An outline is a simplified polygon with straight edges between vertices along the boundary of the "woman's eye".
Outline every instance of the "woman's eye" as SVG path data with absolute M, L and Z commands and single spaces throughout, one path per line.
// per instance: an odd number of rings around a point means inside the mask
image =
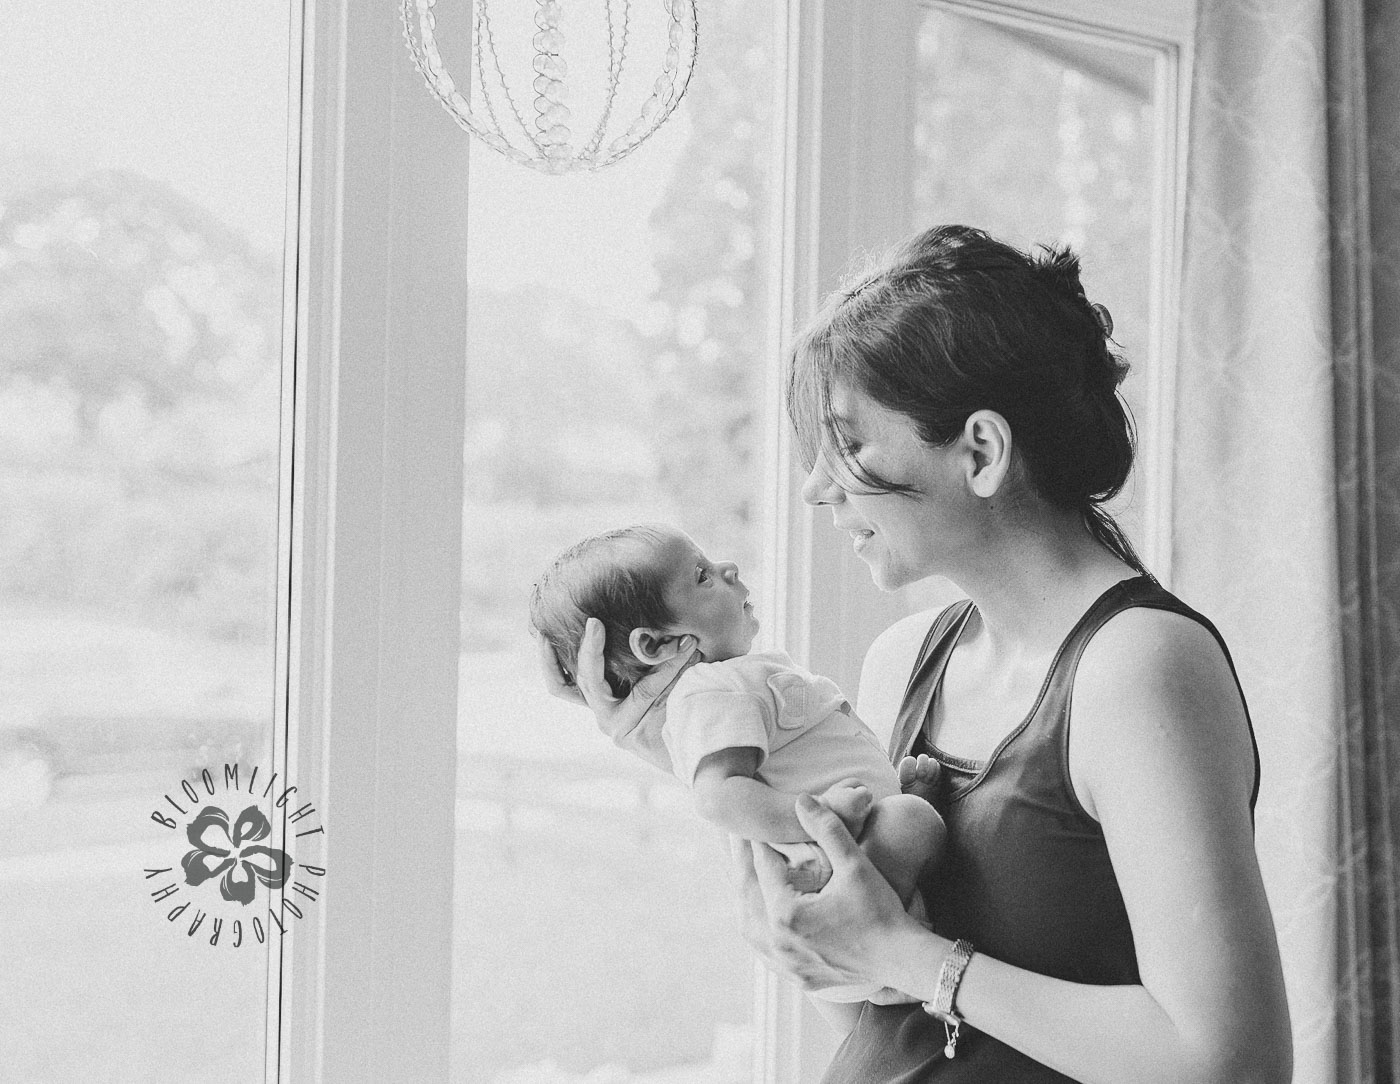
M 855 457 L 862 447 L 861 442 L 846 438 L 840 438 L 835 440 L 835 450 L 839 459 L 849 459 Z

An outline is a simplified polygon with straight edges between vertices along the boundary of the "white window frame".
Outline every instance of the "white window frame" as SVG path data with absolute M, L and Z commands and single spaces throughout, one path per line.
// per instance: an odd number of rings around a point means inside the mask
M 325 904 L 289 937 L 289 963 L 274 979 L 277 1041 L 270 1048 L 268 1080 L 422 1084 L 449 1079 L 464 402 L 467 139 L 431 102 L 404 49 L 396 4 L 385 0 L 308 0 L 293 37 L 300 126 L 292 157 L 297 173 L 297 227 L 286 265 L 295 311 L 285 386 L 294 420 L 284 473 L 291 581 L 282 630 L 287 676 L 288 772 L 319 795 L 327 831 Z M 780 364 L 791 335 L 837 282 L 853 253 L 895 240 L 904 230 L 891 180 L 907 184 L 917 3 L 863 4 L 857 0 L 786 0 L 776 5 L 786 76 L 776 105 L 783 135 L 775 176 L 777 233 L 782 243 L 766 408 L 780 417 Z M 769 611 L 778 617 L 776 633 L 795 655 L 854 690 L 868 643 L 903 612 L 899 598 L 880 595 L 838 534 L 803 504 L 785 422 L 767 429 Z M 1162 313 L 1174 312 L 1180 245 L 1180 201 L 1192 16 L 1188 0 L 959 1 L 953 6 L 1029 16 L 1168 44 L 1178 51 L 1178 86 L 1169 89 L 1175 139 L 1163 157 L 1157 292 Z M 759 971 L 755 1004 L 755 1081 L 794 1084 L 816 1080 L 834 1045 L 825 1026 L 790 986 Z M 1159 449 L 1169 452 L 1172 319 L 1161 322 Z M 1164 507 L 1154 522 L 1151 561 L 1165 570 L 1170 524 Z M 1160 492 L 1170 493 L 1165 453 L 1154 467 Z
M 306 0 L 293 54 L 294 102 L 301 102 L 295 155 L 299 211 L 287 279 L 295 305 L 295 335 L 286 387 L 294 396 L 290 491 L 288 771 L 320 796 L 326 830 L 326 887 L 316 924 L 298 928 L 280 980 L 276 1080 L 377 1084 L 449 1079 L 457 695 L 464 420 L 466 139 L 431 102 L 404 46 L 397 5 L 383 0 Z

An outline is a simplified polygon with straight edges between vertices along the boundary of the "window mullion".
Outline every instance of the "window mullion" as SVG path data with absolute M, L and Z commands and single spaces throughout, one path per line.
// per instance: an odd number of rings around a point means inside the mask
M 907 202 L 890 190 L 908 184 L 912 136 L 911 95 L 916 4 L 862 6 L 851 0 L 792 0 L 786 5 L 787 79 L 779 113 L 784 125 L 781 207 L 782 258 L 779 323 L 784 354 L 794 332 L 813 314 L 822 296 L 837 285 L 854 254 L 895 240 L 904 233 Z M 777 527 L 771 534 L 778 551 L 769 561 L 778 595 L 770 604 L 781 617 L 780 639 L 800 662 L 834 678 L 854 697 L 866 644 L 900 615 L 897 598 L 879 595 L 847 543 L 800 499 L 801 474 L 783 426 L 774 442 Z M 790 983 L 764 975 L 757 986 L 755 1080 L 764 1084 L 790 1084 L 817 1079 L 836 1046 L 830 1027 Z M 782 409 L 776 395 L 771 409 Z
M 294 944 L 283 1026 L 286 1079 L 341 1082 L 446 1081 L 448 1073 L 462 486 L 466 141 L 429 101 L 403 47 L 396 6 L 363 0 L 315 0 L 307 6 L 299 236 L 291 692 L 295 769 L 321 796 L 327 834 L 326 890 L 318 924 Z

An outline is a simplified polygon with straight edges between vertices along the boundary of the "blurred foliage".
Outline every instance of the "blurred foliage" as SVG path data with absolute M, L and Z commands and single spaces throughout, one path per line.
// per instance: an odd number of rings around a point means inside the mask
M 525 611 L 530 585 L 554 556 L 584 535 L 641 519 L 670 518 L 658 486 L 658 466 L 649 433 L 651 391 L 648 384 L 643 340 L 631 323 L 599 311 L 568 294 L 539 287 L 523 287 L 503 294 L 477 287 L 470 293 L 468 322 L 462 622 L 464 651 L 482 651 L 524 646 L 528 634 Z
M 704 51 L 684 104 L 692 130 L 662 201 L 652 215 L 654 264 L 660 283 L 656 297 L 665 315 L 663 330 L 649 340 L 652 379 L 656 388 L 652 417 L 663 486 L 705 527 L 713 543 L 748 568 L 756 556 L 761 432 L 757 414 L 768 357 L 769 190 L 775 65 L 767 25 L 754 26 L 753 7 L 735 0 L 716 0 L 708 12 Z
M 1027 248 L 1039 243 L 1069 243 L 1080 256 L 1086 296 L 1109 307 L 1113 315 L 1115 344 L 1132 368 L 1120 392 L 1139 420 L 1148 406 L 1153 194 L 1157 82 L 1153 57 L 1105 42 L 1078 41 L 938 9 L 925 11 L 918 41 L 919 98 L 915 126 L 915 222 L 920 228 L 939 222 L 966 222 Z M 1141 543 L 1145 509 L 1141 482 L 1134 480 L 1109 507 L 1129 535 Z
M 203 209 L 157 181 L 130 172 L 104 171 L 72 180 L 11 187 L 0 209 L 0 495 L 8 513 L 0 525 L 0 593 L 12 601 L 119 610 L 134 617 L 187 625 L 221 639 L 262 640 L 270 636 L 274 582 L 281 293 L 280 260 L 260 253 Z
M 915 123 L 914 227 L 954 222 L 977 226 L 1019 245 L 1069 243 L 1082 256 L 1085 290 L 1113 309 L 1118 337 L 1132 358 L 1144 352 L 1147 325 L 1148 259 L 1152 188 L 1154 66 L 1151 58 L 1102 43 L 1084 43 L 936 9 L 925 13 L 918 43 L 919 100 Z
M 86 434 L 96 433 L 103 409 L 133 396 L 150 412 L 168 412 L 193 398 L 226 403 L 247 390 L 275 358 L 281 306 L 277 263 L 253 254 L 246 241 L 202 209 L 159 182 L 132 172 L 102 171 L 70 184 L 40 187 L 8 199 L 0 216 L 0 379 L 28 378 L 34 383 L 60 387 L 74 396 L 77 420 Z
M 715 556 L 737 560 L 751 576 L 756 558 L 760 426 L 756 414 L 767 357 L 767 204 L 772 76 L 769 35 L 753 26 L 752 10 L 733 0 L 721 0 L 706 20 L 704 54 L 683 106 L 691 130 L 649 224 L 657 279 L 647 334 L 560 291 L 535 287 L 498 294 L 478 287 L 471 295 L 468 328 L 467 529 L 464 533 L 464 638 L 469 649 L 503 648 L 525 636 L 523 604 L 531 583 L 552 556 L 587 533 L 642 519 L 664 518 L 692 532 Z
M 277 256 L 256 252 L 236 231 L 160 182 L 131 172 L 107 171 L 61 179 L 42 169 L 25 185 L 22 163 L 8 162 L 0 205 L 0 493 L 9 513 L 0 528 L 0 594 L 13 601 L 121 610 L 130 616 L 184 625 L 221 638 L 260 639 L 270 634 L 273 598 L 280 377 L 281 269 Z M 649 333 L 553 288 L 474 289 L 469 317 L 464 627 L 469 648 L 502 647 L 523 635 L 522 598 L 545 561 L 582 533 L 641 518 L 668 518 L 690 529 L 718 555 L 753 562 L 758 455 L 755 411 L 767 346 L 764 272 L 770 57 L 743 4 L 724 0 L 708 21 L 705 56 L 687 96 L 688 139 L 651 222 L 658 279 Z
M 619 490 L 649 485 L 658 471 L 645 425 L 650 399 L 643 360 L 645 343 L 631 323 L 601 312 L 561 291 L 532 285 L 503 294 L 474 288 L 469 299 L 467 366 L 467 499 L 527 502 L 538 505 L 585 504 L 617 500 Z

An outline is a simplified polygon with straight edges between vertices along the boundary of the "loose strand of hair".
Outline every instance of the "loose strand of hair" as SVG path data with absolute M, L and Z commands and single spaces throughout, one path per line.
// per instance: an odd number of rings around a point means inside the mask
M 1099 504 L 1090 504 L 1084 513 L 1085 525 L 1091 535 L 1104 547 L 1139 573 L 1146 576 L 1154 582 L 1158 582 L 1142 560 L 1132 543 L 1114 517 Z

